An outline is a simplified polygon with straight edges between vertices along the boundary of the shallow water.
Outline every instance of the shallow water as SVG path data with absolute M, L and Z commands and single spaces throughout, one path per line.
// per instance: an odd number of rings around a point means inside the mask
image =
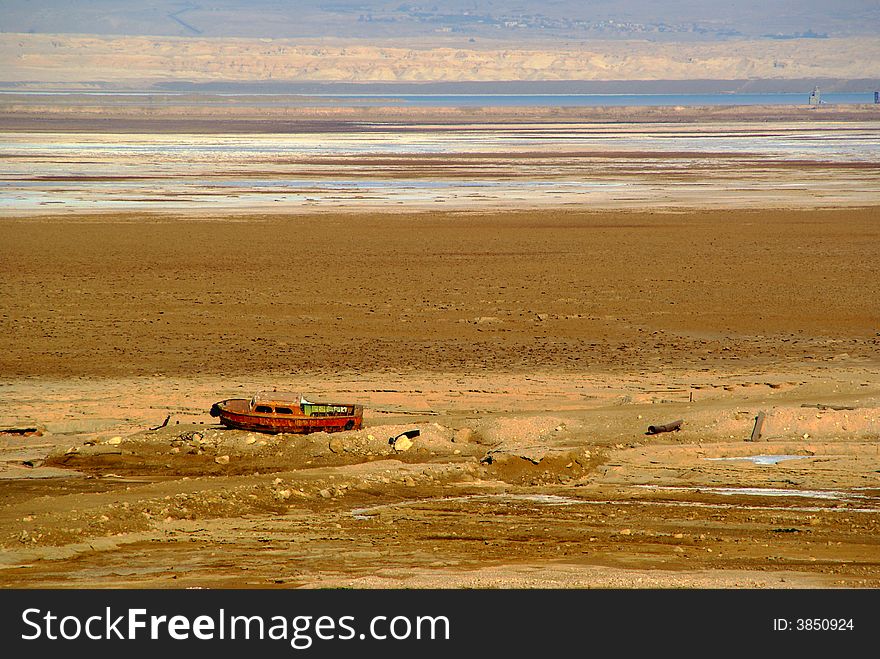
M 605 94 L 570 93 L 553 94 L 543 93 L 505 93 L 483 94 L 461 93 L 410 94 L 389 92 L 375 93 L 303 93 L 213 92 L 200 98 L 202 103 L 216 103 L 218 99 L 247 99 L 249 103 L 258 107 L 286 106 L 291 105 L 314 107 L 359 107 L 380 105 L 394 107 L 559 107 L 636 106 L 640 107 L 677 106 L 691 107 L 710 106 L 767 105 L 808 105 L 810 89 L 802 93 L 714 93 L 692 94 L 635 94 L 631 93 Z M 149 97 L 158 102 L 170 102 L 185 96 L 188 102 L 199 102 L 199 95 L 188 91 L 141 92 L 97 91 L 23 91 L 10 89 L 0 91 L 0 95 L 13 95 L 19 97 L 38 97 L 42 96 L 112 98 L 116 104 L 124 104 L 127 98 L 141 104 L 143 97 Z M 834 92 L 820 94 L 824 104 L 873 104 L 873 94 L 869 92 Z
M 775 488 L 741 488 L 635 485 L 634 488 L 662 491 L 754 496 L 759 497 L 791 497 L 836 502 L 843 505 L 744 505 L 740 503 L 729 503 L 673 500 L 587 499 L 544 494 L 513 494 L 509 493 L 481 494 L 413 500 L 354 509 L 350 513 L 354 519 L 364 521 L 372 519 L 377 513 L 406 507 L 427 506 L 441 506 L 453 502 L 496 503 L 500 505 L 515 503 L 532 503 L 541 506 L 565 506 L 590 505 L 676 507 L 709 509 L 768 510 L 806 512 L 880 513 L 880 498 L 855 493 L 850 491 L 810 490 L 791 490 Z
M 660 491 L 693 492 L 716 494 L 726 496 L 784 497 L 794 497 L 811 499 L 832 500 L 846 502 L 856 502 L 877 499 L 865 494 L 859 494 L 852 490 L 816 490 L 751 487 L 720 487 L 698 486 L 672 486 L 634 485 L 633 487 Z
M 880 197 L 880 182 L 871 170 L 824 171 L 823 164 L 857 163 L 863 166 L 880 161 L 880 130 L 870 125 L 792 127 L 788 124 L 760 130 L 673 126 L 531 125 L 475 129 L 463 126 L 436 130 L 424 126 L 405 133 L 374 126 L 351 132 L 271 135 L 0 133 L 0 208 L 3 212 L 46 210 L 110 210 L 278 208 L 284 210 L 443 204 L 448 207 L 603 205 L 664 206 L 716 196 L 715 204 L 802 200 L 810 203 L 833 204 Z M 792 161 L 810 161 L 808 167 L 792 166 Z
M 723 457 L 703 458 L 710 461 L 748 461 L 760 465 L 775 465 L 782 461 L 804 459 L 812 456 L 792 455 L 757 455 L 755 456 Z

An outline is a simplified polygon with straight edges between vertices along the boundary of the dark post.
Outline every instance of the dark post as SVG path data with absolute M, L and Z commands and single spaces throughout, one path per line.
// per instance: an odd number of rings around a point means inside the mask
M 750 439 L 748 440 L 753 442 L 761 440 L 762 428 L 765 417 L 764 411 L 758 413 L 755 419 L 755 423 Z

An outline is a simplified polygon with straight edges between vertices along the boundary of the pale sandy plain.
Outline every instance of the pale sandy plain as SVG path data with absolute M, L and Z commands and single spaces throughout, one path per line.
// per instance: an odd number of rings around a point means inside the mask
M 339 140 L 370 139 L 375 129 L 308 115 L 292 130 L 254 130 L 253 118 L 212 132 L 197 116 L 164 133 L 189 149 L 188 156 L 159 162 L 119 150 L 120 134 L 142 149 L 138 119 L 87 117 L 46 117 L 6 108 L 4 185 L 16 194 L 37 187 L 43 196 L 3 210 L 0 250 L 0 426 L 39 429 L 40 435 L 1 434 L 0 583 L 8 587 L 426 587 L 880 587 L 880 296 L 880 219 L 876 159 L 827 144 L 877 143 L 876 114 L 816 123 L 810 114 L 779 121 L 688 119 L 678 149 L 660 136 L 670 123 L 596 127 L 582 115 L 580 138 L 539 117 L 498 117 L 465 130 L 388 113 L 402 133 L 444 145 L 437 154 L 406 151 L 398 140 L 380 155 L 340 151 L 283 159 L 317 132 Z M 520 182 L 529 203 L 480 203 L 450 194 L 389 210 L 353 195 L 317 199 L 313 207 L 228 199 L 228 183 L 304 179 L 316 186 L 341 177 L 357 181 L 461 181 Z M 366 428 L 359 432 L 272 437 L 219 429 L 208 414 L 211 402 L 268 387 L 366 404 Z M 656 186 L 630 206 L 592 197 L 552 202 L 528 182 L 610 181 Z M 180 182 L 188 175 L 226 189 L 213 200 L 163 205 L 172 192 L 200 194 Z M 236 134 L 264 149 L 268 131 L 288 147 L 275 154 L 231 149 L 219 136 Z M 532 137 L 515 148 L 481 149 L 478 140 L 490 132 L 514 143 L 520 127 Z M 410 450 L 396 453 L 387 438 L 411 427 L 422 431 Z M 199 139 L 226 148 L 227 163 L 219 174 L 212 167 Z M 647 426 L 683 418 L 681 432 L 647 436 Z M 739 135 L 760 149 L 705 150 Z M 786 139 L 813 151 L 796 156 L 768 150 Z M 766 414 L 762 442 L 746 442 L 760 411 Z M 73 149 L 42 150 L 38 142 L 50 133 Z M 68 176 L 48 190 L 40 176 Z M 83 158 L 102 181 L 86 180 Z M 116 207 L 103 203 L 108 195 L 130 200 Z M 617 131 L 600 146 L 599 128 Z

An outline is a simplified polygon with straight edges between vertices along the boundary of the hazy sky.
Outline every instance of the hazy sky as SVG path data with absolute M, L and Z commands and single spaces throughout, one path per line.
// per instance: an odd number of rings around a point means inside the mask
M 165 0 L 0 0 L 0 32 L 127 34 L 216 37 L 227 36 L 286 38 L 339 37 L 380 38 L 435 36 L 439 38 L 447 36 L 481 39 L 596 39 L 711 40 L 745 37 L 786 38 L 805 35 L 813 37 L 877 34 L 880 29 L 880 0 L 390 0 L 196 0 L 192 2 Z

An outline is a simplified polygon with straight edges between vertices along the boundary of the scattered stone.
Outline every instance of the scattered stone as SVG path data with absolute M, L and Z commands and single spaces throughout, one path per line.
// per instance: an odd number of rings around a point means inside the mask
M 394 450 L 398 452 L 404 452 L 410 449 L 413 445 L 413 441 L 406 436 L 402 436 L 395 440 L 393 444 Z
M 111 438 L 106 442 L 107 444 L 117 446 L 115 445 L 120 445 L 123 441 L 121 436 L 116 436 Z
M 228 455 L 221 455 L 223 456 L 218 456 L 214 458 L 215 463 L 223 465 L 228 464 L 230 461 L 230 456 Z

